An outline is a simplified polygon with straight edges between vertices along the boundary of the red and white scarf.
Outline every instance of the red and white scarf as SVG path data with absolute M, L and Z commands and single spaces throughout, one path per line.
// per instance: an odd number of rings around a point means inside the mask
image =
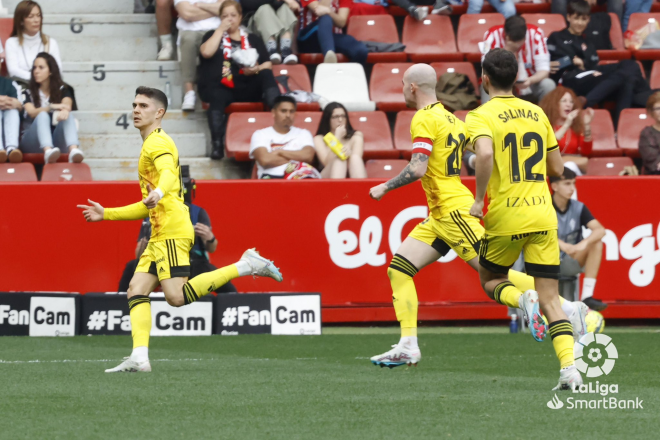
M 221 81 L 222 84 L 230 88 L 234 88 L 233 76 L 231 72 L 232 45 L 230 35 L 226 32 L 225 32 L 222 39 L 224 60 L 223 67 L 223 73 Z M 248 39 L 248 33 L 243 28 L 239 28 L 241 43 L 241 49 L 246 50 L 250 48 L 250 45 Z M 239 75 L 243 73 L 242 68 L 239 73 Z

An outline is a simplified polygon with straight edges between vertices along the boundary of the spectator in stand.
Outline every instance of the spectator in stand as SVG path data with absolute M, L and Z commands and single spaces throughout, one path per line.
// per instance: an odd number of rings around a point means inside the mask
M 185 93 L 182 105 L 182 111 L 195 111 L 196 97 L 194 87 L 199 51 L 204 35 L 209 31 L 215 30 L 220 26 L 219 9 L 222 1 L 212 0 L 173 0 L 179 17 L 176 24 L 179 31 L 178 44 L 181 50 L 181 57 L 180 64 Z
M 529 95 L 538 102 L 548 93 L 555 88 L 555 84 L 550 78 L 550 55 L 547 49 L 544 35 L 542 30 L 536 26 L 527 24 L 521 16 L 515 15 L 506 19 L 505 24 L 490 28 L 485 34 L 482 49 L 482 60 L 489 51 L 495 48 L 502 48 L 517 55 L 519 66 L 518 70 L 517 87 L 520 94 L 524 96 Z M 482 104 L 488 101 L 490 97 L 481 86 L 481 94 Z
M 353 37 L 342 33 L 342 30 L 346 25 L 353 0 L 300 0 L 303 7 L 299 17 L 298 48 L 301 53 L 323 53 L 325 63 L 337 63 L 336 52 L 340 53 L 348 57 L 350 61 L 365 64 L 368 54 L 367 46 Z
M 350 8 L 350 16 L 363 15 L 384 15 L 388 14 L 389 0 L 354 0 Z M 427 17 L 429 13 L 429 7 L 427 6 L 418 6 L 419 2 L 414 2 L 410 0 L 392 0 L 392 3 L 408 12 L 411 17 L 418 21 L 420 21 Z M 434 6 L 431 10 L 433 14 L 444 15 L 452 14 L 452 7 L 444 0 L 436 0 Z M 429 6 L 433 3 L 432 1 Z
M 213 146 L 212 159 L 221 159 L 224 154 L 225 108 L 233 102 L 258 102 L 263 100 L 267 106 L 272 107 L 275 99 L 280 93 L 272 71 L 272 64 L 262 39 L 254 34 L 250 34 L 241 27 L 242 9 L 239 3 L 233 0 L 225 0 L 220 7 L 221 24 L 216 30 L 207 32 L 202 39 L 200 63 L 198 70 L 199 94 L 203 101 L 209 103 L 210 107 L 207 113 Z M 243 66 L 236 61 L 234 56 L 239 50 L 247 51 L 255 48 L 259 58 L 253 66 Z
M 639 152 L 642 159 L 643 167 L 643 174 L 660 174 L 660 91 L 652 94 L 647 103 L 646 107 L 647 113 L 654 121 L 653 125 L 645 127 L 640 134 L 639 145 Z
M 590 19 L 590 5 L 584 0 L 577 0 L 568 4 L 567 20 L 569 25 L 566 29 L 551 34 L 547 42 L 551 57 L 553 61 L 566 60 L 566 66 L 560 69 L 553 63 L 552 76 L 555 81 L 561 81 L 563 85 L 574 90 L 577 95 L 586 98 L 585 107 L 591 107 L 613 98 L 616 102 L 616 108 L 613 116 L 615 127 L 620 113 L 623 109 L 635 106 L 643 108 L 652 92 L 647 82 L 643 77 L 638 64 L 632 60 L 622 60 L 615 64 L 599 65 L 599 59 L 596 48 L 590 40 L 584 38 L 584 33 Z
M 354 178 L 366 178 L 367 174 L 363 158 L 364 140 L 363 135 L 360 131 L 356 131 L 351 125 L 346 108 L 340 103 L 332 102 L 325 107 L 314 141 L 314 145 L 318 159 L 323 167 L 321 174 L 322 178 L 343 179 L 347 177 Z M 343 146 L 341 152 L 347 157 L 344 161 L 332 150 L 323 138 L 330 134 L 334 137 L 333 141 L 338 142 Z
M 55 60 L 60 72 L 62 67 L 60 56 L 59 47 L 55 39 L 42 33 L 42 10 L 37 2 L 26 0 L 21 2 L 15 7 L 12 35 L 6 42 L 6 59 L 9 76 L 26 81 L 30 81 L 33 64 L 38 54 L 45 52 L 51 55 Z
M 171 32 L 172 18 L 172 12 L 173 0 L 156 0 L 155 12 L 160 45 L 161 47 L 158 53 L 157 58 L 158 61 L 165 61 L 172 60 L 174 56 L 174 49 L 173 40 Z
M 7 78 L 0 77 L 0 163 L 5 163 L 8 158 L 10 163 L 17 163 L 22 161 L 22 154 L 18 147 L 19 143 L 20 121 L 20 116 L 19 112 L 22 108 L 22 104 L 17 98 L 17 91 L 18 87 L 16 83 Z
M 295 64 L 299 61 L 297 57 L 292 51 L 292 39 L 295 32 L 295 27 L 297 20 L 295 13 L 300 11 L 300 4 L 295 0 L 242 0 L 241 5 L 243 9 L 243 22 L 250 32 L 261 36 L 265 44 L 272 64 Z M 278 40 L 280 49 L 278 52 Z
M 580 300 L 593 310 L 600 311 L 606 308 L 607 304 L 593 297 L 597 277 L 602 259 L 603 247 L 602 239 L 606 233 L 605 229 L 582 202 L 572 199 L 575 189 L 576 175 L 569 169 L 565 168 L 561 177 L 550 177 L 550 182 L 553 192 L 552 197 L 553 205 L 556 211 L 558 220 L 558 235 L 560 251 L 560 295 L 569 300 L 574 300 L 573 282 L 567 283 L 561 281 L 576 281 L 579 274 L 585 272 Z M 583 228 L 588 228 L 591 233 L 587 238 L 583 238 Z
M 631 14 L 636 13 L 649 13 L 653 4 L 653 0 L 626 0 L 622 23 L 622 29 L 624 33 L 627 30 L 628 24 Z M 635 29 L 632 30 L 635 31 Z
M 495 10 L 501 14 L 507 19 L 516 15 L 517 11 L 513 0 L 488 0 Z M 467 14 L 480 14 L 483 7 L 484 0 L 468 0 L 468 5 Z
M 597 5 L 607 4 L 607 10 L 609 13 L 613 13 L 617 15 L 620 22 L 622 21 L 623 5 L 623 0 L 587 0 L 590 8 Z M 565 16 L 567 15 L 568 4 L 575 0 L 551 0 L 551 12 L 561 14 Z M 626 0 L 627 2 L 631 0 Z
M 287 169 L 292 162 L 311 164 L 315 155 L 313 138 L 309 130 L 298 128 L 293 126 L 296 110 L 296 102 L 291 96 L 279 96 L 275 100 L 271 110 L 273 117 L 273 126 L 255 131 L 251 137 L 250 158 L 256 160 L 259 179 L 281 179 L 286 177 Z
M 572 90 L 559 85 L 555 90 L 549 93 L 539 104 L 547 116 L 554 128 L 565 167 L 569 168 L 579 176 L 587 172 L 588 156 L 592 153 L 593 142 L 591 128 L 594 112 L 591 108 L 583 109 L 580 101 Z
M 83 152 L 79 149 L 78 132 L 75 119 L 71 113 L 72 105 L 72 96 L 62 81 L 56 59 L 47 53 L 39 53 L 35 60 L 29 87 L 24 92 L 25 130 L 20 143 L 21 150 L 26 153 L 37 153 L 43 151 L 45 163 L 55 163 L 59 157 L 63 148 L 68 147 L 69 157 L 69 162 L 80 163 L 84 157 Z

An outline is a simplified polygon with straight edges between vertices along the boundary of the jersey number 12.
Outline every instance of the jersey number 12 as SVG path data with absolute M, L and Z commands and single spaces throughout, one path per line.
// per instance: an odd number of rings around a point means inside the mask
M 533 132 L 527 132 L 522 137 L 521 149 L 530 149 L 536 146 L 536 151 L 523 162 L 523 169 L 519 168 L 518 145 L 516 133 L 510 133 L 505 136 L 503 150 L 510 149 L 510 173 L 511 183 L 521 183 L 521 171 L 523 176 L 523 180 L 527 182 L 540 182 L 545 181 L 545 176 L 541 173 L 535 173 L 531 171 L 543 158 L 543 141 L 539 133 Z

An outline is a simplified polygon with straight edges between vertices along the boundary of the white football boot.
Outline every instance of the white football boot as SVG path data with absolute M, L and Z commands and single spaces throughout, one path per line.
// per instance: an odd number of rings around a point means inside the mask
M 533 290 L 527 290 L 519 299 L 519 308 L 523 311 L 523 315 L 531 334 L 537 342 L 542 342 L 545 338 L 547 330 L 547 326 L 540 312 L 538 296 L 537 292 Z
M 583 381 L 581 376 L 575 365 L 570 366 L 560 370 L 560 376 L 558 384 L 552 391 L 573 390 L 583 384 Z
M 283 277 L 278 268 L 274 265 L 272 261 L 261 256 L 255 248 L 253 248 L 245 251 L 240 260 L 241 261 L 247 262 L 252 270 L 251 274 L 256 276 L 269 277 L 279 282 L 283 281 Z
M 576 342 L 583 336 L 587 333 L 586 316 L 589 310 L 588 306 L 584 303 L 580 301 L 576 301 L 572 303 L 574 304 L 575 309 L 569 318 L 569 320 L 572 326 L 573 330 L 574 341 Z
M 392 350 L 385 353 L 371 357 L 371 362 L 375 365 L 382 367 L 387 367 L 392 368 L 403 365 L 416 366 L 421 359 L 421 352 L 419 348 L 411 349 L 406 348 L 401 344 L 394 344 Z
M 105 371 L 106 373 L 129 372 L 133 373 L 138 372 L 146 373 L 151 372 L 151 368 L 149 360 L 141 362 L 134 361 L 129 357 L 125 357 L 123 362 L 115 368 L 107 369 Z

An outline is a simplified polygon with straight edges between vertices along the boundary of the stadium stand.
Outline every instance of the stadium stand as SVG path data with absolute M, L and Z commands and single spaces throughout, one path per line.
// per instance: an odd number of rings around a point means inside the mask
M 599 65 L 615 64 L 619 62 L 621 60 L 608 59 L 610 60 L 601 60 L 599 61 Z M 639 65 L 642 76 L 646 79 L 646 72 L 641 61 L 637 60 L 637 64 Z
M 389 112 L 405 110 L 407 108 L 402 93 L 402 81 L 403 75 L 407 69 L 413 65 L 413 63 L 380 63 L 373 66 L 369 87 L 371 99 L 376 103 L 376 107 L 380 110 Z
M 628 166 L 633 166 L 634 164 L 631 158 L 627 157 L 610 157 L 606 158 L 591 158 L 588 163 L 587 168 L 587 175 L 612 176 L 616 176 Z
M 374 159 L 366 161 L 367 176 L 370 178 L 379 178 L 388 179 L 396 176 L 405 168 L 408 163 L 408 160 L 394 159 L 387 160 L 383 159 Z
M 362 16 L 354 16 L 350 18 L 346 33 L 361 41 L 368 41 L 386 43 L 399 43 L 398 31 L 394 19 L 391 15 L 366 15 Z M 373 52 L 368 55 L 367 61 L 370 63 L 387 62 L 405 62 L 407 58 L 406 53 L 402 52 L 377 53 Z
M 394 146 L 396 150 L 401 151 L 404 158 L 409 159 L 411 156 L 412 144 L 411 140 L 410 125 L 413 117 L 416 111 L 412 110 L 405 111 L 402 111 L 397 113 L 394 129 Z
M 649 80 L 651 89 L 656 89 L 660 88 L 660 61 L 654 61 L 651 71 Z
M 457 43 L 459 52 L 463 53 L 468 61 L 473 62 L 480 62 L 482 56 L 479 47 L 479 43 L 482 42 L 485 34 L 491 27 L 504 24 L 504 18 L 501 14 L 495 13 L 490 13 L 486 14 L 466 14 L 461 16 L 459 22 Z
M 436 71 L 437 75 L 439 77 L 446 73 L 461 73 L 467 75 L 470 80 L 475 88 L 475 94 L 479 95 L 479 84 L 475 70 L 474 65 L 468 62 L 435 62 L 430 64 Z
M 622 156 L 623 151 L 616 146 L 614 127 L 609 111 L 602 109 L 595 109 L 592 123 L 593 145 L 593 149 L 591 157 L 607 157 Z
M 288 86 L 292 91 L 299 90 L 312 93 L 312 88 L 310 78 L 307 69 L 304 65 L 287 65 L 281 64 L 279 65 L 274 65 L 272 69 L 275 77 L 282 76 L 289 76 Z M 318 103 L 314 102 L 315 103 L 297 103 L 297 107 L 298 111 L 317 111 L 321 109 Z
M 91 171 L 88 165 L 84 163 L 56 163 L 54 164 L 46 164 L 43 169 L 41 177 L 41 181 L 66 181 L 64 182 L 73 181 L 93 181 Z
M 5 163 L 0 164 L 0 181 L 7 182 L 37 182 L 37 177 L 36 172 L 33 164 L 24 162 L 15 164 Z
M 637 30 L 647 24 L 660 21 L 660 13 L 633 13 L 630 17 L 628 28 L 633 31 Z M 633 51 L 634 58 L 638 60 L 651 60 L 660 59 L 660 49 L 642 49 Z
M 646 127 L 654 123 L 653 119 L 648 116 L 645 109 L 624 109 L 621 113 L 618 123 L 617 130 L 617 140 L 618 146 L 626 156 L 636 158 L 640 157 L 639 152 L 638 145 L 641 131 Z
M 527 23 L 539 27 L 543 32 L 546 38 L 553 32 L 562 30 L 566 28 L 566 22 L 564 17 L 560 14 L 521 14 Z
M 364 152 L 363 157 L 366 159 L 392 159 L 400 157 L 400 152 L 394 149 L 390 127 L 385 113 L 381 111 L 374 112 L 349 112 L 349 118 L 354 129 L 362 132 L 364 137 Z
M 610 34 L 609 34 L 613 49 L 611 50 L 597 50 L 598 55 L 601 60 L 615 60 L 630 59 L 632 55 L 632 52 L 626 49 L 624 45 L 622 29 L 621 24 L 617 15 L 613 13 L 609 13 L 611 20 Z
M 314 79 L 313 92 L 327 99 L 330 102 L 340 102 L 346 107 L 348 111 L 370 111 L 375 110 L 376 106 L 369 98 L 369 90 L 366 77 L 363 66 L 357 63 L 344 63 L 340 64 L 322 64 L 317 67 Z
M 453 61 L 459 61 L 463 60 L 463 54 L 457 52 L 456 41 L 450 18 L 446 16 L 430 15 L 422 21 L 417 21 L 409 16 L 405 18 L 402 37 L 402 42 L 406 47 L 405 52 L 410 60 L 414 62 Z

